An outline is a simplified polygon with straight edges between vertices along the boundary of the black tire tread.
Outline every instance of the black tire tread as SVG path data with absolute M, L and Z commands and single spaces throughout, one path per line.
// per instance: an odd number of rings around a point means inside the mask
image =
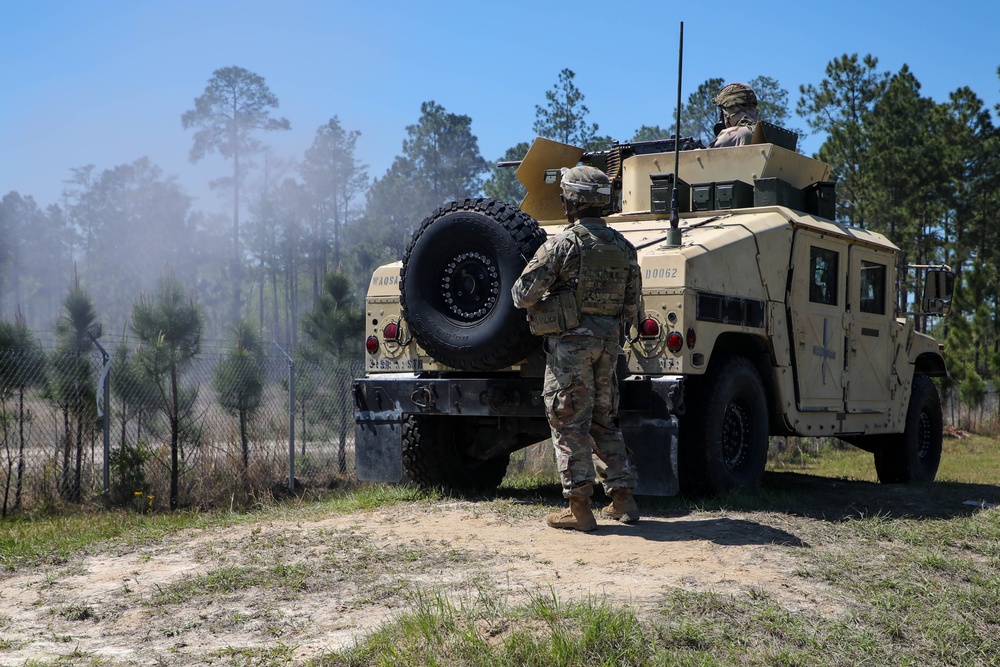
M 451 202 L 435 210 L 431 215 L 424 219 L 408 245 L 400 273 L 400 304 L 403 317 L 408 319 L 414 305 L 408 301 L 405 287 L 407 274 L 411 271 L 421 271 L 420 267 L 411 267 L 409 261 L 412 250 L 429 228 L 441 218 L 454 213 L 471 212 L 482 214 L 494 221 L 504 229 L 516 245 L 525 265 L 546 239 L 546 234 L 533 218 L 508 203 L 491 199 L 465 199 Z M 424 337 L 418 328 L 413 331 L 414 337 L 428 353 L 446 365 L 462 370 L 497 370 L 507 367 L 523 358 L 533 338 L 524 321 L 511 326 L 511 335 L 505 337 L 501 343 L 471 354 L 467 351 L 457 352 L 442 348 Z M 509 300 L 509 295 L 501 295 Z
M 691 378 L 685 386 L 685 401 L 687 412 L 681 421 L 679 461 L 681 490 L 686 496 L 716 495 L 735 489 L 749 489 L 758 486 L 763 475 L 768 447 L 767 406 L 763 384 L 753 363 L 745 357 L 728 355 L 713 360 L 705 376 Z M 751 401 L 756 403 L 751 411 L 751 417 L 761 419 L 753 425 L 764 434 L 756 445 L 745 468 L 734 472 L 728 469 L 714 443 L 710 443 L 710 433 L 721 422 L 729 400 L 720 394 L 733 378 L 740 376 L 747 382 L 755 383 L 757 389 L 751 393 Z
M 423 488 L 441 488 L 459 491 L 491 491 L 496 489 L 504 478 L 510 459 L 509 454 L 486 460 L 467 460 L 455 449 L 456 427 L 460 418 L 439 416 L 427 417 L 409 415 L 404 418 L 402 429 L 402 454 L 404 474 L 408 480 Z
M 935 479 L 941 456 L 943 435 L 942 428 L 943 420 L 940 398 L 935 385 L 928 376 L 919 373 L 914 375 L 903 433 L 871 437 L 878 446 L 872 446 L 877 475 L 881 483 L 902 483 L 929 482 Z M 923 459 L 919 458 L 920 416 L 927 411 L 931 420 L 931 449 Z

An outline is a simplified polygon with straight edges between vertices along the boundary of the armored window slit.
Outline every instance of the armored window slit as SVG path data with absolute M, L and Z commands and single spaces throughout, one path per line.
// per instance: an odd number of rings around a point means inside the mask
M 765 305 L 763 301 L 739 297 L 701 292 L 696 296 L 696 320 L 757 328 L 764 328 L 765 312 Z

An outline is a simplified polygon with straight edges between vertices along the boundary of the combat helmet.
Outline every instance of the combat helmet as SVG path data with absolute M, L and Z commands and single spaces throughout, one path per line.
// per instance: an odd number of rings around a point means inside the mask
M 712 100 L 713 104 L 723 109 L 734 108 L 732 107 L 755 108 L 758 106 L 758 99 L 753 89 L 748 85 L 741 83 L 730 83 L 722 88 L 716 96 Z
M 611 185 L 608 177 L 602 170 L 586 165 L 581 165 L 571 168 L 562 168 L 561 185 L 563 196 L 566 200 L 586 204 L 607 204 L 611 197 Z

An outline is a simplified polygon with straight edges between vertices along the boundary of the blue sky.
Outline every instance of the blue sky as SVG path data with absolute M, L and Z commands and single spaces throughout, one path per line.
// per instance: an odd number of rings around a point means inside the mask
M 712 76 L 742 82 L 762 74 L 776 78 L 796 102 L 800 84 L 819 83 L 830 60 L 848 52 L 877 56 L 880 70 L 895 72 L 907 63 L 928 96 L 942 102 L 958 87 L 970 86 L 992 111 L 1000 101 L 999 1 L 875 1 L 731 3 L 672 3 L 641 0 L 550 2 L 545 0 L 496 2 L 305 1 L 257 2 L 250 0 L 99 1 L 5 0 L 0 5 L 0 197 L 13 189 L 43 205 L 57 203 L 71 168 L 94 164 L 100 171 L 147 156 L 196 198 L 196 208 L 225 212 L 227 204 L 205 186 L 210 179 L 227 173 L 229 165 L 213 154 L 194 166 L 187 159 L 193 133 L 181 129 L 180 114 L 191 108 L 216 68 L 235 65 L 262 75 L 281 102 L 275 114 L 290 119 L 293 130 L 263 137 L 282 156 L 300 158 L 319 127 L 336 114 L 346 130 L 359 130 L 358 157 L 369 165 L 370 176 L 381 176 L 402 147 L 406 126 L 418 120 L 421 101 L 434 100 L 450 112 L 470 115 L 483 157 L 495 159 L 516 142 L 531 139 L 535 112 L 563 68 L 570 68 L 601 133 L 626 141 L 641 124 L 671 126 L 676 97 L 679 21 L 685 24 L 683 97 Z M 822 137 L 811 136 L 803 144 L 807 153 L 817 149 Z

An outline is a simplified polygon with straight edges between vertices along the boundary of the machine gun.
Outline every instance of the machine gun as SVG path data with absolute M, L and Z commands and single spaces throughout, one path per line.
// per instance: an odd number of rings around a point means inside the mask
M 610 214 L 620 210 L 622 179 L 622 164 L 627 158 L 637 155 L 660 153 L 672 153 L 676 150 L 685 151 L 706 148 L 699 139 L 691 137 L 672 138 L 649 141 L 619 143 L 615 141 L 609 149 L 576 153 L 571 159 L 575 162 L 579 154 L 579 163 L 599 168 L 607 174 L 612 187 L 611 203 L 605 212 Z M 551 184 L 557 183 L 559 169 L 548 168 L 551 163 L 545 165 L 545 182 Z M 503 168 L 519 167 L 523 160 L 497 162 L 497 166 Z M 548 142 L 552 145 L 568 149 L 572 147 L 554 142 Z
M 609 149 L 600 151 L 584 152 L 579 162 L 600 168 L 611 176 L 607 170 L 609 165 L 616 165 L 619 170 L 621 162 L 628 157 L 635 155 L 658 153 L 673 152 L 677 143 L 675 136 L 667 139 L 637 142 L 628 142 L 622 143 L 615 141 Z M 693 137 L 681 137 L 679 141 L 679 151 L 707 148 L 701 140 Z M 499 168 L 515 168 L 521 165 L 522 160 L 496 162 Z
M 621 187 L 621 169 L 623 161 L 631 156 L 658 153 L 672 153 L 676 150 L 684 151 L 705 148 L 704 144 L 697 138 L 690 137 L 672 138 L 652 141 L 622 143 L 614 142 L 611 148 L 605 151 L 585 152 L 581 159 L 581 163 L 596 167 L 605 172 L 611 182 L 613 193 L 619 192 Z M 612 201 L 617 198 L 613 196 Z

